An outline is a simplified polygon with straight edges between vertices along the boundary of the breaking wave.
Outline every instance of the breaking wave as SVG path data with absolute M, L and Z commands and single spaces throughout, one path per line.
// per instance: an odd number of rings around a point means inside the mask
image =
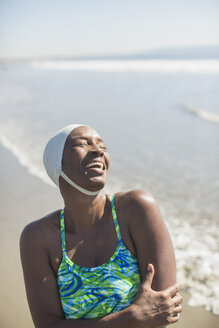
M 191 113 L 201 118 L 214 123 L 219 123 L 219 115 L 202 109 L 186 106 L 184 108 Z
M 28 172 L 34 176 L 35 176 L 39 178 L 45 183 L 50 185 L 55 186 L 50 180 L 47 176 L 42 170 L 42 169 L 37 167 L 37 165 L 33 165 L 31 161 L 25 153 L 20 150 L 18 146 L 9 140 L 6 136 L 1 133 L 0 136 L 0 143 L 7 149 L 16 157 L 20 164 L 22 166 L 26 168 L 27 168 Z

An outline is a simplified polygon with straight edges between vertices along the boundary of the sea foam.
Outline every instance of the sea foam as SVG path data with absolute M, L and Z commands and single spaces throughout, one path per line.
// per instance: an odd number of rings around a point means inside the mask
M 173 239 L 176 254 L 178 281 L 182 282 L 184 287 L 188 292 L 190 296 L 188 303 L 191 306 L 204 306 L 207 311 L 210 311 L 219 316 L 219 289 L 218 285 L 219 277 L 219 258 L 218 247 L 219 233 L 216 223 L 210 223 L 209 220 L 202 219 L 200 225 L 192 225 L 186 221 L 181 220 L 175 217 L 167 217 L 167 224 Z
M 36 165 L 34 165 L 27 155 L 19 149 L 19 147 L 8 139 L 4 134 L 0 133 L 0 143 L 14 155 L 22 166 L 26 168 L 27 168 L 28 172 L 34 176 L 38 177 L 39 178 L 45 183 L 50 185 L 55 186 L 48 177 L 46 173 Z

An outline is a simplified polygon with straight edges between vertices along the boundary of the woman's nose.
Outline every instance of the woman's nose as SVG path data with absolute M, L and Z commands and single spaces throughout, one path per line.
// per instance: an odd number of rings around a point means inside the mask
M 101 147 L 96 144 L 93 144 L 91 149 L 91 153 L 94 153 L 103 154 L 103 152 L 102 148 L 99 148 Z

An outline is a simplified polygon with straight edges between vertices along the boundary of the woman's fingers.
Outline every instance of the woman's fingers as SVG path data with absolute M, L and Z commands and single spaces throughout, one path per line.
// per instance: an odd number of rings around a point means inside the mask
M 162 292 L 167 296 L 169 296 L 174 297 L 182 287 L 182 284 L 181 283 L 177 283 L 173 285 L 172 285 Z
M 181 304 L 179 305 L 178 306 L 174 308 L 173 313 L 173 317 L 179 317 L 179 316 L 182 311 L 182 305 Z
M 162 325 L 170 324 L 178 321 L 182 308 L 181 304 L 182 302 L 182 296 L 178 293 L 182 286 L 180 283 L 176 283 L 164 290 L 159 292 L 155 291 L 151 288 L 154 275 L 154 268 L 152 264 L 148 264 L 148 271 L 142 284 L 138 294 L 134 303 L 135 306 L 133 308 L 135 312 L 136 317 L 139 322 L 145 322 L 146 319 L 151 321 L 153 323 L 159 322 Z M 153 324 L 150 325 L 153 326 Z
M 167 320 L 165 324 L 170 324 L 174 323 L 178 321 L 181 313 L 182 311 L 182 307 L 183 306 L 179 305 L 178 306 L 173 309 L 173 310 L 169 312 L 169 314 L 167 318 Z
M 149 289 L 151 289 L 151 287 L 155 271 L 154 270 L 154 266 L 151 264 L 149 264 L 147 269 L 147 273 L 143 282 L 143 286 Z
M 182 296 L 181 295 L 177 293 L 176 296 L 172 297 L 172 302 L 174 306 L 177 306 L 182 303 L 183 299 L 182 301 Z
M 172 316 L 168 322 L 168 324 L 172 324 L 177 322 L 179 319 L 179 314 L 175 316 Z

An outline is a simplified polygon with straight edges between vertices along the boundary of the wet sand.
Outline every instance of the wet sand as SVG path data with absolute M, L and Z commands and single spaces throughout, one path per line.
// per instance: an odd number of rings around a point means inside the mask
M 37 178 L 29 174 L 26 169 L 20 165 L 15 157 L 10 152 L 0 145 L 1 170 L 0 179 L 0 198 L 1 206 L 0 219 L 1 229 L 0 242 L 2 258 L 0 266 L 1 286 L 1 297 L 0 304 L 1 308 L 0 317 L 0 327 L 9 328 L 29 328 L 33 327 L 26 299 L 22 272 L 19 253 L 19 237 L 23 228 L 28 222 L 41 217 L 54 210 L 62 207 L 62 200 L 58 193 L 57 189 L 43 183 Z M 183 328 L 217 328 L 219 325 L 219 316 L 212 315 L 201 307 L 193 307 L 187 306 L 186 302 L 188 297 L 184 291 L 183 296 L 184 297 L 183 310 L 180 321 L 170 327 Z
M 33 324 L 30 316 L 25 293 L 22 270 L 20 262 L 19 245 L 19 237 L 24 226 L 31 221 L 37 219 L 54 210 L 54 204 L 57 204 L 56 208 L 62 208 L 62 201 L 58 193 L 57 189 L 43 183 L 36 177 L 29 174 L 25 168 L 21 166 L 15 157 L 6 149 L 0 146 L 0 165 L 1 170 L 0 179 L 0 200 L 1 204 L 0 221 L 1 226 L 0 233 L 0 244 L 2 257 L 0 267 L 1 284 L 0 313 L 0 327 L 5 328 L 32 328 Z

